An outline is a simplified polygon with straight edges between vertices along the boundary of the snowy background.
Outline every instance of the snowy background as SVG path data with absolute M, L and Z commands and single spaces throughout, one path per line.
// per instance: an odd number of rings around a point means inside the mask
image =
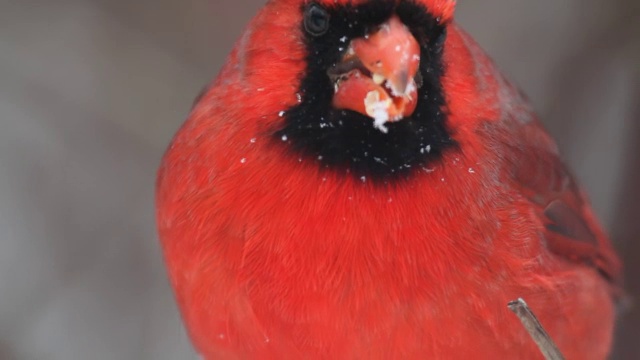
M 183 330 L 165 276 L 153 221 L 153 189 L 156 166 L 171 136 L 184 119 L 196 94 L 216 73 L 241 30 L 264 0 L 196 0 L 154 1 L 96 0 L 20 1 L 0 0 L 0 359 L 70 360 L 79 359 L 196 359 Z M 631 294 L 640 295 L 640 121 L 640 0 L 459 0 L 458 18 L 517 83 L 529 94 L 574 169 L 593 197 L 594 206 L 609 229 L 627 263 L 627 278 Z M 640 359 L 640 312 L 637 307 L 620 326 L 615 359 Z

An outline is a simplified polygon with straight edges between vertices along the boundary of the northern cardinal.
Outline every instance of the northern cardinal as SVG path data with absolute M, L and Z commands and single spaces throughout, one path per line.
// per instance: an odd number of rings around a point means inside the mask
M 168 271 L 186 327 L 198 351 L 207 359 L 542 359 L 539 350 L 506 304 L 517 297 L 525 298 L 567 359 L 605 359 L 610 350 L 621 266 L 584 193 L 561 160 L 556 146 L 521 93 L 500 74 L 488 57 L 453 20 L 455 0 L 270 0 L 246 29 L 216 80 L 198 101 L 164 156 L 157 181 L 157 223 Z

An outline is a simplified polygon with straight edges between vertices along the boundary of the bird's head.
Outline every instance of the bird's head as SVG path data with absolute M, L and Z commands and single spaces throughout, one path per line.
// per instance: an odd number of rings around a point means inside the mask
M 461 85 L 470 71 L 458 70 L 469 66 L 470 56 L 460 56 L 464 36 L 452 22 L 456 0 L 271 0 L 252 22 L 233 52 L 231 65 L 223 71 L 223 78 L 233 78 L 244 85 L 244 97 L 239 97 L 245 106 L 257 109 L 262 117 L 250 120 L 265 124 L 276 140 L 300 156 L 316 161 L 323 167 L 348 171 L 355 175 L 382 179 L 407 174 L 440 158 L 442 153 L 458 145 L 453 135 L 457 129 L 448 118 L 451 112 L 451 98 L 469 100 L 468 88 Z M 447 91 L 456 91 L 463 95 L 452 94 Z M 448 76 L 453 73 L 463 74 L 459 76 Z

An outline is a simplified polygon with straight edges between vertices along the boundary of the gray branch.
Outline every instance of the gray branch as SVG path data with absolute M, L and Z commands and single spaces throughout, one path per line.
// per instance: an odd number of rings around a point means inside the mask
M 544 356 L 546 360 L 565 360 L 562 354 L 543 327 L 533 312 L 522 298 L 512 301 L 508 305 L 509 309 L 515 313 L 519 318 L 523 325 L 537 345 Z

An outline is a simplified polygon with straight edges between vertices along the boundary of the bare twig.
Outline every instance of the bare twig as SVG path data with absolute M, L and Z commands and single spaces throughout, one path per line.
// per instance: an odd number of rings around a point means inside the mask
M 524 326 L 540 349 L 546 360 L 565 360 L 562 354 L 543 327 L 533 312 L 522 298 L 519 299 L 512 301 L 508 304 L 509 309 L 515 313 L 519 318 Z

